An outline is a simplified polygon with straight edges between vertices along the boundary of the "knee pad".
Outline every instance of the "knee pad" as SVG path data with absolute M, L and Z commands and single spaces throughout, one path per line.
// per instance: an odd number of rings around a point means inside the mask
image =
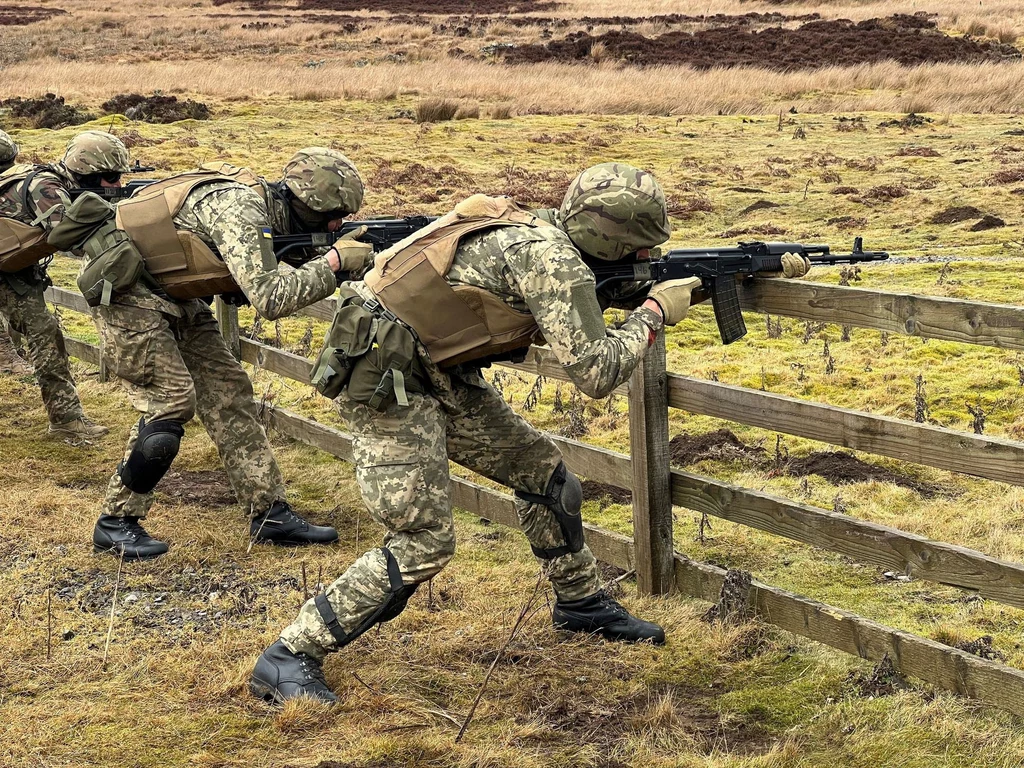
M 143 494 L 151 492 L 170 468 L 179 450 L 181 439 L 184 435 L 184 429 L 181 423 L 175 420 L 156 420 L 147 424 L 141 419 L 138 438 L 132 451 L 118 469 L 122 483 L 133 492 Z
M 583 496 L 581 483 L 575 475 L 561 462 L 552 475 L 545 494 L 541 495 L 517 491 L 514 495 L 528 502 L 547 506 L 555 517 L 562 531 L 566 543 L 562 546 L 549 549 L 541 549 L 530 545 L 536 557 L 550 560 L 564 555 L 581 551 L 585 543 L 581 511 Z
M 389 549 L 384 546 L 381 550 L 385 556 L 389 581 L 389 590 L 383 603 L 365 620 L 349 633 L 344 632 L 325 593 L 321 593 L 314 598 L 314 604 L 328 629 L 339 647 L 349 644 L 376 624 L 384 623 L 395 618 L 403 612 L 419 584 L 404 585 L 398 563 Z

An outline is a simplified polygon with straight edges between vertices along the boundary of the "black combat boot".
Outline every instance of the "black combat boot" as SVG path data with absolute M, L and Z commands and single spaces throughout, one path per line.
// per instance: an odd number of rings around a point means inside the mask
M 117 517 L 104 514 L 100 516 L 95 526 L 93 536 L 94 550 L 100 552 L 106 552 L 127 559 L 143 560 L 155 558 L 166 553 L 169 548 L 167 544 L 152 538 L 143 527 L 138 517 Z
M 265 513 L 252 518 L 250 525 L 250 535 L 258 542 L 289 546 L 332 543 L 338 539 L 338 533 L 333 527 L 312 525 L 293 511 L 288 502 L 278 501 Z
M 277 640 L 262 653 L 256 664 L 249 683 L 250 690 L 253 695 L 272 703 L 280 704 L 290 699 L 301 697 L 307 697 L 330 704 L 337 702 L 337 697 L 326 683 L 321 664 L 315 659 L 303 653 L 294 653 L 287 648 L 281 640 Z
M 575 601 L 566 601 L 556 600 L 553 612 L 553 622 L 556 628 L 575 632 L 596 633 L 610 641 L 637 642 L 648 641 L 661 646 L 665 641 L 665 632 L 659 625 L 636 618 L 603 590 L 591 596 Z

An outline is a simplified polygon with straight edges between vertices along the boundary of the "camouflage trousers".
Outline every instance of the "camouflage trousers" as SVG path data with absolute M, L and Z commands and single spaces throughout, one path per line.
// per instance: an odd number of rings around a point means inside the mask
M 516 490 L 542 495 L 562 458 L 556 445 L 511 409 L 499 394 L 478 375 L 464 380 L 452 378 L 452 388 L 444 402 L 428 395 L 409 394 L 409 407 L 393 404 L 382 413 L 348 399 L 346 390 L 336 401 L 351 430 L 356 477 L 364 501 L 374 519 L 387 529 L 384 545 L 396 559 L 404 585 L 420 584 L 442 571 L 455 552 L 455 533 L 449 493 L 449 459 Z M 386 556 L 381 548 L 366 552 L 326 589 L 326 596 L 344 633 L 351 634 L 388 600 L 389 582 Z M 561 599 L 574 600 L 594 594 L 600 587 L 593 553 L 585 546 L 581 551 L 546 561 L 555 591 Z M 311 598 L 304 604 L 296 620 L 283 631 L 281 638 L 290 649 L 319 659 L 338 646 Z M 516 498 L 517 512 L 526 537 L 534 547 L 549 549 L 566 544 L 560 525 L 548 507 Z
M 0 277 L 0 312 L 6 319 L 10 328 L 24 336 L 30 360 L 34 367 L 49 421 L 54 424 L 61 424 L 83 418 L 84 414 L 71 372 L 62 333 L 55 318 L 47 308 L 44 297 L 44 286 L 40 284 L 26 284 L 27 292 L 20 296 L 7 281 Z
M 186 423 L 197 414 L 217 448 L 238 501 L 252 514 L 263 513 L 276 501 L 286 498 L 283 479 L 254 403 L 251 381 L 224 341 L 211 310 L 198 300 L 181 305 L 185 316 L 179 318 L 151 309 L 115 304 L 92 310 L 104 342 L 104 359 L 111 373 L 122 379 L 136 408 L 146 421 L 175 420 Z M 104 515 L 146 517 L 154 495 L 134 493 L 123 485 L 117 471 L 110 479 L 103 505 Z M 139 428 L 137 424 L 132 428 L 124 454 L 126 460 L 135 445 Z

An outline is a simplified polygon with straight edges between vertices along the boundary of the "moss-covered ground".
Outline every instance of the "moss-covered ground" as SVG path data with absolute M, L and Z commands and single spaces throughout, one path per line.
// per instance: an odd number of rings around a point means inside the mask
M 706 606 L 686 600 L 638 598 L 629 579 L 620 584 L 626 604 L 670 627 L 665 649 L 613 647 L 554 634 L 542 606 L 510 648 L 463 743 L 454 744 L 456 729 L 535 581 L 536 567 L 521 536 L 457 513 L 461 548 L 450 568 L 414 598 L 409 612 L 327 663 L 328 678 L 343 698 L 334 712 L 294 705 L 278 713 L 247 697 L 243 684 L 253 661 L 319 580 L 327 582 L 381 535 L 362 507 L 348 465 L 274 437 L 296 506 L 339 527 L 342 541 L 332 548 L 284 552 L 247 546 L 244 518 L 230 502 L 214 447 L 195 424 L 148 526 L 173 544 L 170 555 L 152 564 L 126 565 L 121 575 L 107 662 L 103 662 L 118 561 L 92 554 L 88 544 L 100 497 L 134 415 L 122 391 L 75 364 L 86 409 L 113 432 L 95 445 L 76 446 L 44 439 L 45 419 L 33 381 L 0 377 L 0 475 L 6 499 L 0 529 L 0 723 L 0 765 L 91 766 L 768 766 L 1018 766 L 1024 761 L 1024 728 L 1007 715 L 918 686 L 884 696 L 857 682 L 871 671 L 850 657 L 757 626 L 726 630 L 698 620 Z M 779 118 L 527 117 L 420 125 L 400 116 L 415 105 L 401 99 L 388 103 L 278 101 L 216 104 L 214 121 L 151 126 L 108 119 L 88 127 L 112 128 L 130 141 L 134 156 L 166 173 L 214 159 L 246 164 L 272 177 L 296 148 L 314 143 L 338 147 L 355 160 L 369 184 L 365 214 L 442 213 L 469 191 L 506 192 L 534 205 L 555 205 L 571 176 L 588 164 L 618 158 L 655 171 L 675 211 L 672 245 L 725 244 L 741 239 L 800 240 L 848 248 L 855 234 L 899 259 L 863 268 L 855 286 L 1018 304 L 1024 137 L 1019 116 L 930 115 L 919 125 L 881 127 L 902 115 L 785 115 Z M 710 310 L 702 307 L 668 333 L 669 367 L 675 372 L 912 420 L 921 408 L 930 422 L 970 431 L 980 407 L 986 434 L 1023 438 L 1024 361 L 1014 352 L 872 332 L 785 320 L 769 334 L 764 317 L 748 314 L 749 336 L 727 348 L 719 344 Z M 687 468 L 1020 562 L 1024 559 L 1024 493 L 1018 488 L 865 455 L 860 457 L 937 489 L 930 496 L 889 483 L 834 484 L 814 474 L 805 480 L 775 471 L 775 452 L 797 457 L 826 446 L 673 410 L 672 435 L 730 428 L 743 442 L 765 448 L 765 459 L 718 454 Z M 693 557 L 751 570 L 757 578 L 947 643 L 987 636 L 1011 664 L 1022 666 L 1021 612 L 946 587 L 887 579 L 875 568 L 717 520 L 701 542 L 694 513 L 677 508 L 676 547 Z M 544 381 L 538 403 L 526 402 L 534 377 L 495 369 L 502 391 L 542 429 L 586 431 L 581 439 L 623 451 L 629 447 L 624 400 L 575 401 L 568 386 Z M 308 388 L 256 370 L 257 394 L 331 424 L 338 419 Z M 253 329 L 253 314 L 241 311 L 249 333 L 307 354 L 306 329 L 315 348 L 325 326 L 299 317 Z M 73 132 L 16 131 L 29 158 L 52 160 Z M 588 502 L 586 519 L 629 534 L 629 507 L 605 499 Z M 68 334 L 96 339 L 89 318 L 63 311 Z M 936 215 L 968 205 L 980 212 L 957 224 L 930 223 Z M 76 264 L 65 258 L 50 268 L 56 283 L 72 288 Z M 971 232 L 984 213 L 1003 219 L 1003 227 Z M 820 269 L 811 279 L 837 283 L 838 270 Z

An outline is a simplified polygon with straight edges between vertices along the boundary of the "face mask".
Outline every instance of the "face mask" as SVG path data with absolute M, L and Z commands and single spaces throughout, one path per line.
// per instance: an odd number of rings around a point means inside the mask
M 306 233 L 313 232 L 325 232 L 329 222 L 339 217 L 333 212 L 323 213 L 315 211 L 294 196 L 289 200 L 290 209 L 294 215 L 293 220 L 298 231 Z

